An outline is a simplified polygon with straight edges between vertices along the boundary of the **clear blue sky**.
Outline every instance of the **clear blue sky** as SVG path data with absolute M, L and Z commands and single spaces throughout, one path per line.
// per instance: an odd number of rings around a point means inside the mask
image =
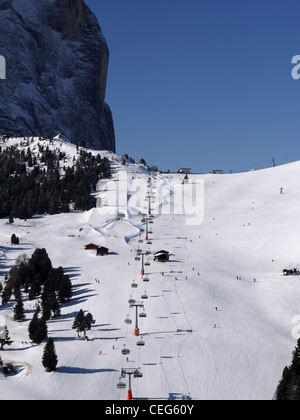
M 299 0 L 135 0 L 86 0 L 87 4 L 97 16 L 110 50 L 110 61 L 106 99 L 112 109 L 115 127 L 118 154 L 127 153 L 137 160 L 143 156 L 150 165 L 157 165 L 162 169 L 176 170 L 182 167 L 191 167 L 194 171 L 207 172 L 213 169 L 240 170 L 272 166 L 272 156 L 280 163 L 300 158 L 300 80 L 296 81 L 291 77 L 292 57 L 300 53 L 300 4 Z

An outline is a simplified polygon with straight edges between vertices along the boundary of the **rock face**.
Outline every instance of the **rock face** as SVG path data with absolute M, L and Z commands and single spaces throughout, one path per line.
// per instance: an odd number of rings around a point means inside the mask
M 106 85 L 109 54 L 107 45 L 95 16 L 82 0 L 0 0 L 0 55 L 6 58 L 6 80 L 0 80 L 0 133 L 12 136 L 41 136 L 62 134 L 70 141 L 77 144 L 84 140 L 89 147 L 115 151 L 115 139 L 112 115 L 109 107 L 105 102 Z

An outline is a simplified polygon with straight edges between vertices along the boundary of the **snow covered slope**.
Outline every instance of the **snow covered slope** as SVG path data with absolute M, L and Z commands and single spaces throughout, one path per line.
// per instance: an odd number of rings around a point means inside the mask
M 140 368 L 143 378 L 133 379 L 133 398 L 153 399 L 272 399 L 284 365 L 289 364 L 296 341 L 292 336 L 292 320 L 300 311 L 300 277 L 282 277 L 282 269 L 299 267 L 300 258 L 299 251 L 300 162 L 261 171 L 232 175 L 191 175 L 189 183 L 205 180 L 205 216 L 202 225 L 187 226 L 185 214 L 167 214 L 175 196 L 169 193 L 171 185 L 182 182 L 183 175 L 155 174 L 147 188 L 149 173 L 140 165 L 121 165 L 121 158 L 107 153 L 112 162 L 113 180 L 99 182 L 99 207 L 88 212 L 39 217 L 25 221 L 15 220 L 14 225 L 8 225 L 5 220 L 0 220 L 0 275 L 2 280 L 19 254 L 25 252 L 29 255 L 38 247 L 45 247 L 55 267 L 62 265 L 73 282 L 73 299 L 62 307 L 62 316 L 48 323 L 49 335 L 54 338 L 59 361 L 57 371 L 51 374 L 45 373 L 41 362 L 44 345 L 32 345 L 27 334 L 28 323 L 32 318 L 35 302 L 26 301 L 26 321 L 20 325 L 12 320 L 13 301 L 0 309 L 0 315 L 5 316 L 13 344 L 1 352 L 2 359 L 18 361 L 18 375 L 2 379 L 1 399 L 126 399 L 127 391 L 116 388 L 122 368 Z M 89 342 L 78 342 L 72 326 L 74 318 L 80 309 L 91 312 L 97 322 L 88 333 Z M 141 339 L 134 336 L 135 311 L 127 303 L 131 296 L 139 302 L 146 291 L 148 298 L 143 301 L 147 318 L 139 318 L 139 327 L 146 346 L 140 347 L 135 344 Z M 152 204 L 151 245 L 145 242 L 145 231 L 140 236 L 142 213 L 147 213 L 148 202 L 144 199 L 149 190 L 157 201 Z M 149 283 L 141 279 L 141 261 L 135 261 L 137 248 L 152 252 L 144 261 L 151 262 L 145 268 Z M 84 247 L 88 242 L 106 246 L 111 251 L 107 257 L 96 257 L 95 251 L 85 251 Z M 155 263 L 152 254 L 163 249 L 172 253 L 168 263 Z M 118 202 L 113 199 L 124 181 L 128 187 L 125 201 L 122 192 Z M 9 240 L 13 232 L 20 237 L 20 245 L 12 247 Z M 75 152 L 72 145 L 60 145 L 69 149 L 70 160 Z M 131 352 L 128 357 L 121 354 L 124 344 Z M 123 323 L 128 314 L 133 321 L 131 325 Z M 130 287 L 133 281 L 139 284 L 137 288 Z

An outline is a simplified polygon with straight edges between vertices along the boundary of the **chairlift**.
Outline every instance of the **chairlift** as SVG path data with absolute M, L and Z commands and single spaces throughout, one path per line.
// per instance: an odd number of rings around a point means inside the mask
M 149 278 L 148 277 L 144 277 L 143 280 L 145 282 L 149 282 Z
M 138 240 L 139 243 L 143 243 L 143 240 L 141 239 Z
M 150 266 L 150 262 L 145 262 L 145 266 Z
M 151 245 L 152 243 L 152 241 L 150 240 L 146 242 L 148 243 L 146 244 Z
M 137 378 L 142 378 L 143 377 L 143 373 L 138 370 L 136 370 L 134 374 L 134 377 Z
M 146 318 L 147 316 L 146 312 L 145 311 L 145 310 L 139 314 L 139 317 L 142 318 Z
M 139 342 L 138 340 L 136 344 L 138 345 L 136 346 L 145 346 L 145 343 L 142 338 Z
M 138 257 L 135 257 L 135 261 L 140 261 L 140 257 L 136 256 Z
M 137 301 L 131 297 L 130 298 L 128 302 L 130 305 L 135 303 Z
M 122 382 L 120 377 L 118 384 L 117 385 L 118 390 L 119 389 L 125 389 L 126 387 L 126 383 Z
M 133 283 L 131 285 L 132 288 L 137 288 L 138 286 L 138 284 L 133 281 Z
M 125 323 L 129 325 L 132 324 L 132 320 L 128 317 L 130 316 L 128 314 L 127 317 L 124 321 Z
M 124 345 L 124 349 L 122 349 L 121 353 L 124 355 L 129 355 L 130 354 L 130 350 L 126 348 L 125 349 L 125 345 Z

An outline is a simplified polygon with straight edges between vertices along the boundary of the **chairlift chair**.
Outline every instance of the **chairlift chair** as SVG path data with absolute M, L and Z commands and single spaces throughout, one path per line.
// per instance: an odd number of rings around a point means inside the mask
M 146 300 L 144 299 L 148 299 L 148 296 L 146 292 L 145 291 L 145 295 L 144 293 L 141 297 L 141 299 Z
M 124 349 L 122 349 L 121 353 L 124 355 L 129 355 L 130 354 L 130 350 L 126 348 L 125 349 L 125 345 L 124 345 Z
M 126 387 L 126 383 L 122 382 L 120 377 L 118 384 L 117 385 L 118 390 L 119 389 L 125 389 Z
M 143 339 L 142 337 L 140 341 L 137 341 L 136 345 L 137 343 L 137 346 L 145 346 L 145 341 L 144 343 Z
M 145 311 L 145 310 L 139 314 L 139 317 L 142 318 L 146 318 L 147 316 L 146 312 Z
M 128 314 L 127 317 L 124 321 L 125 323 L 129 325 L 132 324 L 132 320 L 128 317 L 130 316 Z
M 134 377 L 137 378 L 142 378 L 143 377 L 143 373 L 138 370 L 134 373 Z

